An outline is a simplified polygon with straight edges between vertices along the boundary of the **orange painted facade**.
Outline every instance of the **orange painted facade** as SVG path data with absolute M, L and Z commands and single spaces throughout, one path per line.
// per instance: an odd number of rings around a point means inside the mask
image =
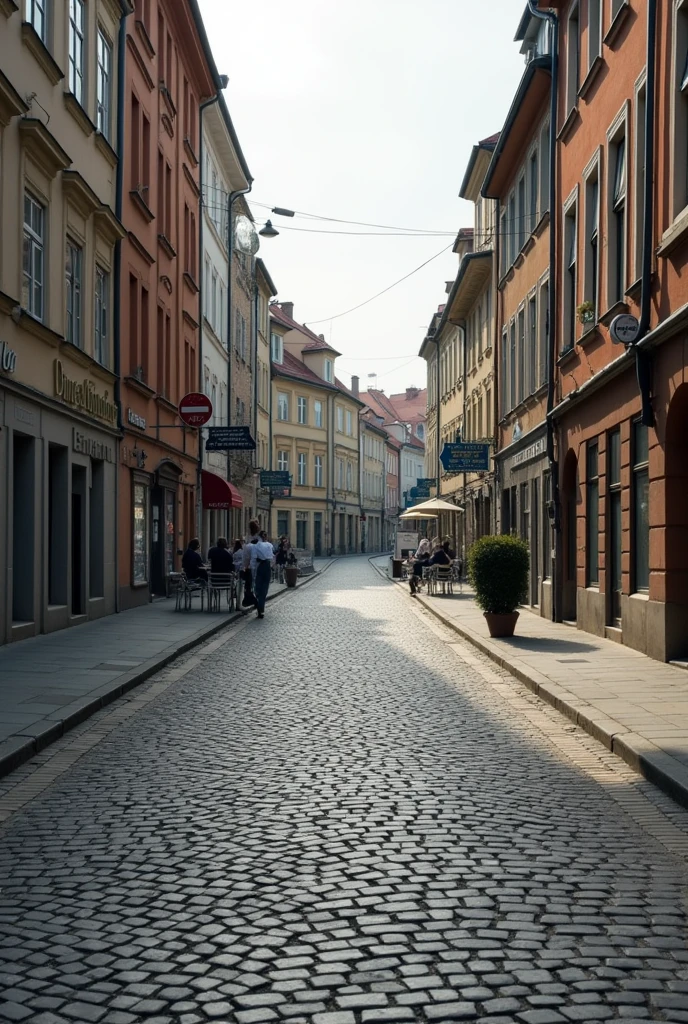
M 197 531 L 198 432 L 178 425 L 177 405 L 185 393 L 202 390 L 199 384 L 199 137 L 200 103 L 218 92 L 217 74 L 193 3 L 178 3 L 173 0 L 141 0 L 127 23 L 125 106 L 125 163 L 122 220 L 129 233 L 122 244 L 121 287 L 121 402 L 124 434 L 120 453 L 120 539 L 119 584 L 122 609 L 148 601 L 150 593 L 164 593 L 166 576 L 179 566 L 179 554 Z
M 610 323 L 621 312 L 641 318 L 645 149 L 645 103 L 648 56 L 648 0 L 604 0 L 599 9 L 593 0 L 556 4 L 560 28 L 557 208 L 557 286 L 559 294 L 556 342 L 557 366 L 555 412 L 561 505 L 561 618 L 575 620 L 580 628 L 615 639 L 663 661 L 688 656 L 688 515 L 686 511 L 688 403 L 686 332 L 688 209 L 685 144 L 688 133 L 688 105 L 682 87 L 688 26 L 686 5 L 656 3 L 654 160 L 649 321 L 636 349 L 611 340 Z M 637 362 L 640 351 L 650 384 L 652 425 L 643 425 Z M 579 70 L 575 76 L 576 38 L 578 42 Z

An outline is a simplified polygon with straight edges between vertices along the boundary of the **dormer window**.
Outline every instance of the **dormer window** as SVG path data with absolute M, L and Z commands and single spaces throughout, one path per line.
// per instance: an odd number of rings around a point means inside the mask
M 332 383 L 333 381 L 333 360 L 326 358 L 324 361 L 324 378 L 327 382 Z
M 275 333 L 271 333 L 271 355 L 273 363 L 282 364 L 283 362 L 283 337 Z

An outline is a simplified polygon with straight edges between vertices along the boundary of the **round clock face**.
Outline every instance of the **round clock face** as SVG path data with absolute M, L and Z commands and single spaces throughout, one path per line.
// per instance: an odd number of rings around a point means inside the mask
M 235 248 L 245 254 L 253 256 L 258 252 L 259 246 L 259 238 L 254 226 L 247 216 L 241 215 L 236 218 L 234 235 L 235 241 Z

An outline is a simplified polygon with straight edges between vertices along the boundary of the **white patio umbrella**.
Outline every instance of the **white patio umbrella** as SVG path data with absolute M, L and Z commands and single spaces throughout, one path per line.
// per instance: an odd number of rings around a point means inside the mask
M 433 498 L 429 500 L 412 507 L 404 512 L 399 518 L 437 518 L 441 512 L 450 512 L 459 513 L 464 512 L 464 508 L 439 498 Z

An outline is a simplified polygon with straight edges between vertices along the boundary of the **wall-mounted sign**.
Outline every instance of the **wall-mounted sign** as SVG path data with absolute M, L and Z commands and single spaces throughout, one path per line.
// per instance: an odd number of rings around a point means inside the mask
M 440 461 L 445 471 L 449 473 L 472 472 L 484 472 L 489 470 L 490 456 L 490 444 L 482 443 L 461 442 L 463 443 L 445 443 L 440 456 Z
M 249 426 L 231 426 L 227 427 L 208 427 L 208 435 L 205 445 L 205 451 L 256 451 L 256 441 L 252 438 Z
M 65 374 L 61 360 L 54 360 L 54 394 L 64 402 L 88 414 L 114 425 L 117 420 L 117 405 L 110 400 L 108 391 L 101 393 L 96 392 L 94 383 L 85 377 L 81 382 L 69 377 Z
M 106 442 L 90 437 L 74 427 L 73 434 L 73 451 L 83 454 L 100 461 L 115 462 L 114 450 L 114 446 Z
M 521 451 L 514 455 L 510 464 L 511 468 L 513 469 L 527 462 L 537 458 L 546 452 L 546 438 L 540 438 L 540 439 Z
M 16 368 L 16 352 L 8 346 L 6 342 L 2 341 L 0 344 L 0 371 L 9 374 L 14 373 Z
M 130 408 L 127 411 L 127 419 L 129 424 L 142 430 L 146 430 L 146 419 L 138 414 Z
M 260 476 L 260 488 L 279 489 L 291 487 L 291 474 L 287 471 L 261 471 Z
M 612 341 L 619 344 L 630 345 L 634 343 L 638 337 L 640 326 L 638 318 L 630 314 L 620 314 L 613 319 L 609 328 Z

